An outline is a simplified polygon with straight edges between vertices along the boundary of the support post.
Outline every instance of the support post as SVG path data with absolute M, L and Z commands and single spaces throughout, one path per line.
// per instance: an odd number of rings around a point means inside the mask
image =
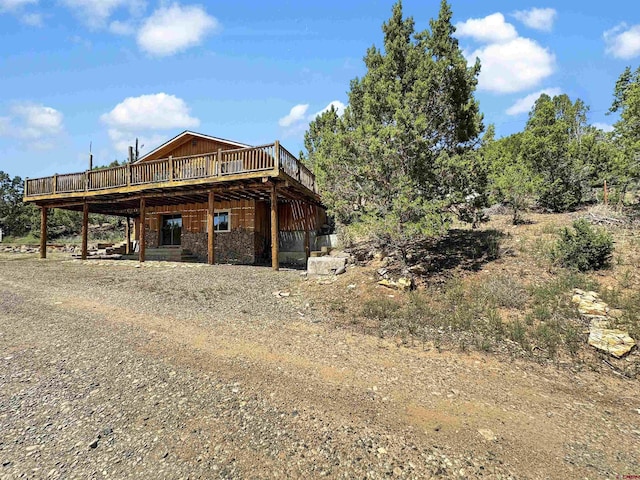
M 171 183 L 174 179 L 174 166 L 173 157 L 170 155 L 168 158 L 168 169 L 169 181 L 171 181 Z
M 280 167 L 280 144 L 279 140 L 275 140 L 274 145 L 274 167 L 275 175 L 277 176 L 279 175 Z
M 47 207 L 41 207 L 41 222 L 40 245 L 40 259 L 46 259 L 47 227 L 47 217 L 48 211 Z
M 304 245 L 306 258 L 308 259 L 310 256 L 310 232 L 307 227 L 306 229 L 305 227 Z
M 125 248 L 125 254 L 129 255 L 131 252 L 131 230 L 130 219 L 129 217 L 125 217 L 125 243 L 126 241 Z
M 607 182 L 605 179 L 604 181 L 603 200 L 605 205 L 608 205 L 608 189 Z
M 146 201 L 143 196 L 140 200 L 140 218 L 139 223 L 140 227 L 139 238 L 139 262 L 145 262 L 146 234 Z
M 86 260 L 88 253 L 88 225 L 89 205 L 85 200 L 83 207 L 82 230 L 81 260 Z
M 278 212 L 277 189 L 277 184 L 274 180 L 271 191 L 271 234 L 272 266 L 273 270 L 279 270 L 279 243 L 278 220 Z
M 212 266 L 215 262 L 215 238 L 214 209 L 214 201 L 215 199 L 213 190 L 208 191 L 208 213 L 207 218 L 208 252 L 208 263 Z

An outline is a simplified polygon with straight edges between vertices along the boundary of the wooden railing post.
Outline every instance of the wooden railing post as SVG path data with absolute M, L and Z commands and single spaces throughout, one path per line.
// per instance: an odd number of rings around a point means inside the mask
M 54 174 L 52 182 L 52 193 L 55 194 L 56 194 L 57 188 L 57 179 L 58 173 Z
M 28 190 L 29 182 L 29 177 L 27 177 L 25 178 L 24 187 L 24 197 L 28 197 L 29 193 L 29 188 Z
M 128 163 L 126 167 L 126 182 L 127 186 L 130 186 L 131 184 L 131 164 Z
M 218 166 L 218 168 L 216 170 L 216 176 L 218 176 L 222 174 L 222 149 L 218 147 L 216 159 Z
M 169 181 L 173 181 L 174 179 L 174 167 L 173 158 L 174 157 L 170 156 L 168 158 L 168 165 Z
M 280 167 L 280 144 L 279 140 L 275 140 L 274 145 L 274 168 L 276 175 L 279 175 Z

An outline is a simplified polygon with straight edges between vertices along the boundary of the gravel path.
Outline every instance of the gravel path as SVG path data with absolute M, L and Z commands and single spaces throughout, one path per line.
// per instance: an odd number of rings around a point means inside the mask
M 482 355 L 427 352 L 397 346 L 392 342 L 333 328 L 323 312 L 316 311 L 298 272 L 273 272 L 266 268 L 148 262 L 141 268 L 132 262 L 69 261 L 59 258 L 40 261 L 28 255 L 0 254 L 0 478 L 390 478 L 615 478 L 616 474 L 640 474 L 640 405 L 637 382 L 558 369 Z M 274 290 L 291 293 L 282 297 L 273 295 Z

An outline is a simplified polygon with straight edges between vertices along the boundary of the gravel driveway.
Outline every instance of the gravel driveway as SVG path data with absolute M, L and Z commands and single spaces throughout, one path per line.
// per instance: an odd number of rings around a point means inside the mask
M 190 264 L 77 261 L 56 258 L 40 261 L 28 255 L 0 254 L 0 478 L 389 478 L 591 478 L 640 473 L 640 410 L 638 382 L 481 355 L 428 352 L 332 327 L 326 313 L 317 311 L 298 272 L 273 272 L 267 268 Z M 274 296 L 273 291 L 288 292 L 290 296 Z

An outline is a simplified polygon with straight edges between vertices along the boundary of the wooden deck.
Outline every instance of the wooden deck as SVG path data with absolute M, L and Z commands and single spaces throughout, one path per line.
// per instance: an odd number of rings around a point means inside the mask
M 317 189 L 314 175 L 301 161 L 276 141 L 272 144 L 255 147 L 230 150 L 221 150 L 205 154 L 183 157 L 174 157 L 70 174 L 58 174 L 51 176 L 26 180 L 24 200 L 28 202 L 49 201 L 58 199 L 89 198 L 115 194 L 128 194 L 156 189 L 169 189 L 237 181 L 246 179 L 270 177 L 282 178 L 298 185 L 308 196 L 317 198 Z

